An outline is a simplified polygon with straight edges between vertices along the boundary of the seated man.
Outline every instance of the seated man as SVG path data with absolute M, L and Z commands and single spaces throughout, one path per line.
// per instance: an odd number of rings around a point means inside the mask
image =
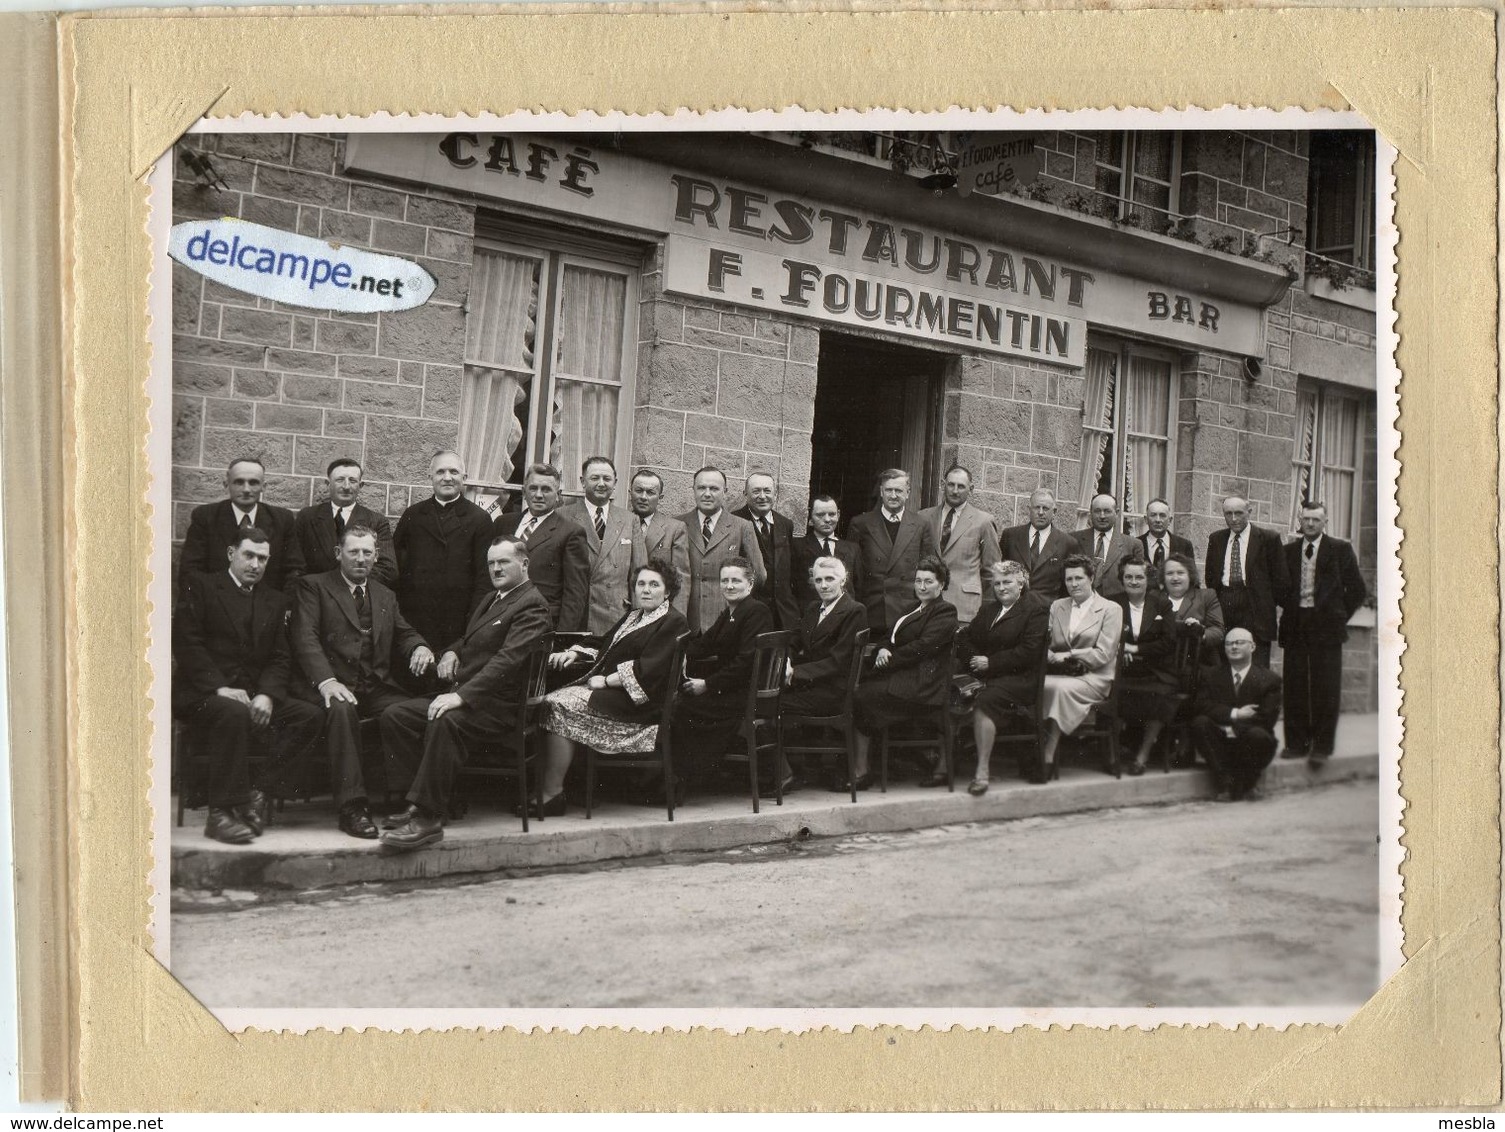
M 359 721 L 379 715 L 385 708 L 408 697 L 392 680 L 394 665 L 405 661 L 414 676 L 422 676 L 434 663 L 433 654 L 421 636 L 401 617 L 394 592 L 370 577 L 377 555 L 377 534 L 367 527 L 349 526 L 338 543 L 336 569 L 302 578 L 297 585 L 291 632 L 293 652 L 307 681 L 301 692 L 323 703 L 334 799 L 340 811 L 339 828 L 356 838 L 373 839 L 379 834 L 370 816 L 361 758 Z
M 486 561 L 495 592 L 473 611 L 463 637 L 445 647 L 437 668 L 439 679 L 453 683 L 453 689 L 431 699 L 412 699 L 388 706 L 380 716 L 384 746 L 400 774 L 411 784 L 407 792 L 410 809 L 388 821 L 389 828 L 380 835 L 383 846 L 407 852 L 441 841 L 455 777 L 480 745 L 509 737 L 518 722 L 514 708 L 524 691 L 529 653 L 553 631 L 548 603 L 529 579 L 528 551 L 520 539 L 503 535 L 493 539 Z
M 253 741 L 270 743 L 272 757 L 263 786 L 316 742 L 323 721 L 314 706 L 287 697 L 291 661 L 286 630 L 287 596 L 261 583 L 271 555 L 270 538 L 257 527 L 241 529 L 235 542 L 227 547 L 228 569 L 211 574 L 184 573 L 172 628 L 174 658 L 173 715 L 189 724 L 194 749 L 209 759 L 207 837 L 232 844 L 246 844 L 264 831 L 267 793 L 250 782 L 247 759 Z
M 1236 628 L 1228 631 L 1223 644 L 1229 666 L 1217 665 L 1204 669 L 1191 727 L 1195 745 L 1212 770 L 1218 802 L 1258 798 L 1257 782 L 1275 754 L 1274 728 L 1280 713 L 1283 686 L 1279 676 L 1251 662 L 1256 648 L 1254 636 L 1248 629 Z

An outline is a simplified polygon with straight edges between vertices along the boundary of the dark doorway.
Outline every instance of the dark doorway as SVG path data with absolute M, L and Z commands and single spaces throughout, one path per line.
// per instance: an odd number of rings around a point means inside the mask
M 884 469 L 897 466 L 911 472 L 911 509 L 927 506 L 936 487 L 940 413 L 948 355 L 829 332 L 821 332 L 813 437 L 810 498 L 828 493 L 839 501 L 844 521 L 877 505 L 875 476 Z

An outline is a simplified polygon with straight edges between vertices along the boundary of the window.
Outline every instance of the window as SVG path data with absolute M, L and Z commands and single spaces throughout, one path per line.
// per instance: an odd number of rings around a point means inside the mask
M 1325 384 L 1303 383 L 1298 387 L 1297 428 L 1291 508 L 1291 530 L 1297 528 L 1301 503 L 1312 499 L 1325 503 L 1327 510 L 1327 531 L 1337 537 L 1349 540 L 1357 538 L 1361 480 L 1360 475 L 1368 398 L 1357 392 Z
M 637 269 L 628 255 L 618 263 L 566 248 L 477 239 L 468 307 L 459 445 L 474 493 L 485 497 L 521 487 L 522 469 L 532 462 L 548 462 L 561 469 L 565 492 L 580 492 L 579 463 L 590 455 L 605 454 L 623 467 L 628 454 L 635 338 L 627 334 L 636 305 Z
M 1096 189 L 1105 197 L 1117 202 L 1117 219 L 1122 219 L 1132 213 L 1153 213 L 1163 217 L 1168 222 L 1177 209 L 1181 138 L 1179 132 L 1161 131 L 1097 131 L 1092 136 L 1096 144 Z
M 1309 232 L 1307 249 L 1314 255 L 1365 270 L 1374 268 L 1375 186 L 1375 139 L 1372 131 L 1314 131 L 1310 136 Z
M 1170 498 L 1170 478 L 1173 467 L 1173 409 L 1175 356 L 1143 346 L 1099 341 L 1089 345 L 1086 363 L 1079 513 L 1085 515 L 1095 494 L 1111 494 L 1119 503 L 1121 516 L 1135 514 L 1156 497 Z

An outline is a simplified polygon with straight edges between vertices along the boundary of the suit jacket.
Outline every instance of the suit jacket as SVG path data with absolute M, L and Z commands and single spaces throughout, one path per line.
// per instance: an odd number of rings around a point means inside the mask
M 322 573 L 338 568 L 334 550 L 337 541 L 332 502 L 325 500 L 300 510 L 294 518 L 293 535 L 299 550 L 297 574 L 289 573 L 289 579 L 306 574 Z M 377 559 L 371 576 L 390 588 L 394 587 L 397 579 L 397 566 L 390 525 L 387 518 L 357 502 L 352 506 L 347 526 L 363 526 L 373 529 L 377 539 Z
M 1259 641 L 1270 641 L 1276 638 L 1276 606 L 1285 604 L 1290 586 L 1285 554 L 1279 534 L 1252 524 L 1247 525 L 1244 576 L 1253 622 L 1249 627 Z M 1226 527 L 1210 534 L 1205 565 L 1205 584 L 1218 595 L 1226 616 L 1229 605 L 1224 596 L 1228 584 L 1223 574 L 1231 534 Z
M 446 642 L 462 636 L 470 613 L 481 599 L 492 592 L 485 560 L 492 535 L 492 520 L 483 509 L 461 497 L 442 510 L 431 496 L 411 505 L 399 519 L 393 535 L 397 572 L 397 594 L 402 614 L 427 641 Z
M 1284 547 L 1290 586 L 1280 623 L 1279 642 L 1284 648 L 1299 644 L 1339 644 L 1347 639 L 1347 622 L 1366 600 L 1368 592 L 1351 543 L 1324 534 L 1315 557 L 1315 607 L 1305 611 L 1300 610 L 1301 577 L 1305 538 L 1300 538 Z
M 1109 533 L 1106 558 L 1099 565 L 1094 580 L 1094 589 L 1101 595 L 1113 600 L 1124 592 L 1117 573 L 1119 565 L 1125 558 L 1133 558 L 1143 550 L 1137 539 L 1115 530 Z M 1095 559 L 1095 543 L 1097 532 L 1090 527 L 1074 532 L 1073 538 L 1077 547 L 1076 552 Z
M 754 592 L 764 579 L 765 571 L 755 533 L 750 523 L 723 509 L 717 520 L 710 546 L 705 547 L 702 536 L 701 518 L 697 509 L 678 517 L 687 530 L 689 567 L 691 581 L 686 618 L 693 630 L 707 630 L 715 623 L 726 606 L 720 590 L 720 570 L 723 563 L 733 557 L 745 557 L 754 564 Z M 760 600 L 770 619 L 768 631 L 773 631 L 772 614 Z
M 1032 525 L 1028 523 L 1006 528 L 1000 536 L 1002 559 L 1016 561 L 1030 571 L 1030 591 L 1049 603 L 1065 595 L 1062 577 L 1064 559 L 1080 551 L 1072 537 L 1054 526 L 1049 527 L 1043 551 L 1032 563 L 1030 548 Z
M 226 548 L 237 541 L 238 525 L 231 502 L 227 499 L 193 508 L 179 563 L 180 579 L 199 573 L 223 572 L 229 568 Z M 256 508 L 256 526 L 268 535 L 270 556 L 260 584 L 279 590 L 284 589 L 288 579 L 304 572 L 299 548 L 293 536 L 294 517 L 291 511 L 262 502 Z
M 588 601 L 587 630 L 593 634 L 602 634 L 618 623 L 626 614 L 631 599 L 630 580 L 634 569 L 647 560 L 639 520 L 629 511 L 613 501 L 608 508 L 605 539 L 598 539 L 588 508 L 583 501 L 572 501 L 559 508 L 558 514 L 581 527 L 585 534 L 590 566 Z
M 863 589 L 854 592 L 868 609 L 868 625 L 875 629 L 893 624 L 901 614 L 915 605 L 914 574 L 920 558 L 938 553 L 929 525 L 912 509 L 906 509 L 895 539 L 890 543 L 881 507 L 854 517 L 847 535 L 858 547 L 862 563 Z
M 307 682 L 296 689 L 307 698 L 317 700 L 318 685 L 333 677 L 353 691 L 362 681 L 360 618 L 351 593 L 339 569 L 301 578 L 294 588 L 290 633 L 292 652 Z M 395 594 L 377 581 L 367 581 L 367 599 L 372 621 L 372 663 L 367 676 L 377 683 L 392 687 L 394 668 L 405 662 L 413 651 L 428 642 L 401 616 Z
M 958 643 L 958 654 L 962 662 L 958 670 L 971 674 L 969 658 L 981 655 L 987 659 L 987 669 L 976 677 L 990 685 L 1001 685 L 1015 702 L 1031 702 L 1036 690 L 1037 667 L 1044 657 L 1049 633 L 1049 604 L 1027 589 L 997 624 L 993 624 L 1001 608 L 1001 603 L 991 598 L 980 607 L 978 614 L 963 632 Z
M 1123 626 L 1123 611 L 1118 604 L 1097 593 L 1088 599 L 1088 609 L 1076 634 L 1070 633 L 1070 619 L 1073 602 L 1070 597 L 1060 598 L 1051 605 L 1049 620 L 1049 651 L 1070 653 L 1085 664 L 1089 675 L 1112 678 L 1117 663 Z
M 944 703 L 950 694 L 949 661 L 953 652 L 958 626 L 955 608 L 943 599 L 937 599 L 914 616 L 910 617 L 879 639 L 869 638 L 869 643 L 891 652 L 888 667 L 874 672 L 887 680 L 887 692 L 894 698 L 913 703 L 931 705 Z M 911 601 L 908 612 L 917 608 L 917 603 Z
M 1141 618 L 1140 632 L 1134 633 L 1127 595 L 1121 595 L 1115 599 L 1122 610 L 1123 618 L 1121 644 L 1135 644 L 1138 648 L 1137 654 L 1126 662 L 1124 673 L 1126 677 L 1138 681 L 1159 683 L 1173 688 L 1176 684 L 1175 661 L 1177 634 L 1175 613 L 1162 595 L 1151 592 L 1146 595 Z
M 680 673 L 673 671 L 671 665 L 678 638 L 688 632 L 688 625 L 683 615 L 671 606 L 667 612 L 654 621 L 636 628 L 618 640 L 616 635 L 631 612 L 626 613 L 607 633 L 597 636 L 588 644 L 599 652 L 590 669 L 572 683 L 583 684 L 592 676 L 617 674 L 622 681 L 622 687 L 607 687 L 590 693 L 588 704 L 592 710 L 614 719 L 630 722 L 653 722 L 658 719 L 662 702 L 671 681 L 679 679 Z
M 549 609 L 537 586 L 526 580 L 498 600 L 494 594 L 480 603 L 469 619 L 464 636 L 444 647 L 444 652 L 454 652 L 460 660 L 454 688 L 466 706 L 495 715 L 505 715 L 525 692 L 529 651 L 552 632 Z
M 686 615 L 691 587 L 691 577 L 689 563 L 688 535 L 684 522 L 664 514 L 656 514 L 647 528 L 640 527 L 644 550 L 644 561 L 657 557 L 665 560 L 679 573 L 680 591 L 673 601 L 673 607 L 682 615 Z
M 1236 732 L 1256 726 L 1268 731 L 1273 729 L 1279 717 L 1282 703 L 1282 682 L 1279 676 L 1258 665 L 1252 664 L 1236 695 L 1233 688 L 1231 670 L 1226 663 L 1204 666 L 1193 716 L 1204 716 L 1222 726 L 1233 726 Z M 1233 708 L 1254 705 L 1259 709 L 1252 720 L 1230 721 L 1230 713 Z
M 1167 532 L 1167 541 L 1169 545 L 1167 556 L 1178 554 L 1183 555 L 1190 559 L 1195 560 L 1195 548 L 1190 540 L 1173 532 Z M 1153 556 L 1150 544 L 1150 534 L 1147 530 L 1136 537 L 1136 541 L 1140 543 L 1143 558 L 1148 563 L 1153 563 Z
M 172 696 L 174 712 L 185 713 L 221 687 L 239 688 L 252 696 L 266 695 L 278 702 L 286 697 L 291 662 L 286 625 L 290 599 L 284 594 L 259 583 L 255 588 L 248 634 L 235 607 L 242 596 L 227 569 L 215 573 L 184 576 L 172 625 L 174 668 Z
M 951 579 L 942 596 L 956 607 L 959 620 L 965 624 L 976 616 L 986 590 L 985 575 L 986 569 L 999 560 L 999 533 L 992 515 L 967 502 L 957 509 L 948 543 L 942 545 L 941 534 L 948 506 L 944 504 L 921 511 L 919 516 L 930 524 L 932 539 L 951 572 Z
M 758 541 L 766 576 L 762 584 L 753 593 L 770 607 L 777 628 L 794 630 L 800 626 L 800 607 L 795 596 L 793 585 L 794 570 L 792 549 L 794 541 L 793 521 L 776 511 L 770 513 L 771 531 L 768 550 Z M 756 523 L 750 507 L 745 506 L 733 514 L 748 521 L 754 528 L 755 541 L 757 537 Z
M 1174 612 L 1178 624 L 1194 618 L 1203 626 L 1203 653 L 1214 656 L 1221 655 L 1221 646 L 1225 633 L 1222 611 L 1216 595 L 1205 586 L 1187 591 L 1180 608 Z
M 817 558 L 824 556 L 819 539 L 808 529 L 805 534 L 794 541 L 792 548 L 793 581 L 796 600 L 801 610 L 819 599 L 809 579 L 809 572 Z M 845 590 L 848 595 L 862 594 L 863 584 L 861 555 L 855 543 L 847 539 L 835 538 L 833 544 L 834 555 L 847 567 L 847 580 Z
M 772 616 L 766 605 L 750 597 L 741 602 L 735 613 L 723 602 L 721 611 L 710 627 L 693 635 L 686 647 L 686 671 L 707 681 L 707 694 L 745 694 L 752 670 L 752 661 L 756 638 L 761 634 L 774 631 Z
M 857 635 L 866 627 L 866 613 L 862 605 L 844 592 L 823 621 L 819 620 L 820 605 L 818 601 L 807 606 L 801 618 L 798 634 L 792 656 L 792 686 L 821 684 L 832 685 L 843 690 L 850 673 Z
M 557 632 L 586 632 L 591 595 L 591 561 L 586 531 L 555 509 L 528 536 L 529 578 L 547 602 Z M 494 536 L 514 535 L 529 512 L 505 512 L 494 521 Z

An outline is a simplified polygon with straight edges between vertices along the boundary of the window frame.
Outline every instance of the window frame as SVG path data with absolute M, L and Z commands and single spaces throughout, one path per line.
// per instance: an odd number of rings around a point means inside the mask
M 1108 130 L 1093 132 L 1090 136 L 1094 143 L 1094 191 L 1116 203 L 1115 219 L 1121 221 L 1133 211 L 1165 212 L 1168 224 L 1179 216 L 1179 194 L 1183 156 L 1183 131 Z M 1169 180 L 1165 181 L 1139 173 L 1135 167 L 1140 139 L 1145 133 L 1171 133 L 1172 143 Z M 1140 180 L 1167 189 L 1167 205 L 1164 209 L 1140 202 L 1134 197 L 1135 183 Z M 1119 176 L 1119 192 L 1111 193 L 1097 187 L 1097 171 L 1099 167 L 1116 170 Z M 1117 142 L 1117 163 L 1102 161 L 1101 138 L 1106 134 L 1112 134 Z
M 1082 407 L 1083 436 L 1090 432 L 1108 435 L 1111 443 L 1110 482 L 1120 515 L 1120 530 L 1125 530 L 1134 520 L 1125 507 L 1126 480 L 1122 475 L 1124 454 L 1130 438 L 1161 440 L 1158 435 L 1127 427 L 1124 396 L 1132 358 L 1148 359 L 1169 365 L 1171 374 L 1167 389 L 1166 475 L 1163 493 L 1135 503 L 1136 514 L 1154 498 L 1164 497 L 1175 512 L 1176 464 L 1179 427 L 1179 380 L 1181 358 L 1177 351 L 1132 339 L 1095 334 L 1089 335 L 1088 352 L 1098 350 L 1114 354 L 1113 415 L 1111 430 L 1087 423 L 1085 400 Z M 1093 473 L 1083 464 L 1079 471 L 1077 513 L 1078 527 L 1089 517 L 1091 497 L 1101 492 L 1084 493 L 1087 478 Z
M 1301 419 L 1297 419 L 1297 433 L 1293 445 L 1291 502 L 1289 518 L 1290 530 L 1299 531 L 1300 509 L 1304 501 L 1301 490 L 1302 468 L 1309 468 L 1308 491 L 1316 484 L 1318 501 L 1327 503 L 1330 524 L 1333 517 L 1331 500 L 1325 499 L 1320 485 L 1327 469 L 1350 472 L 1352 476 L 1349 503 L 1350 530 L 1340 530 L 1330 526 L 1328 533 L 1346 541 L 1357 542 L 1361 531 L 1364 469 L 1364 447 L 1370 413 L 1374 404 L 1374 394 L 1341 384 L 1302 376 L 1297 380 L 1298 410 L 1303 393 L 1315 397 L 1316 401 L 1312 424 L 1312 452 L 1309 459 L 1304 459 L 1301 449 L 1304 439 Z M 1333 401 L 1344 401 L 1355 405 L 1358 413 L 1356 434 L 1358 449 L 1352 467 L 1326 461 L 1323 446 L 1324 407 Z
M 1305 249 L 1309 254 L 1331 262 L 1346 264 L 1360 271 L 1374 271 L 1377 202 L 1375 198 L 1377 150 L 1374 131 L 1314 131 L 1311 135 L 1308 149 L 1310 168 L 1308 199 L 1311 205 Z M 1342 203 L 1353 210 L 1353 237 L 1349 243 L 1318 248 L 1315 242 L 1321 225 L 1320 217 L 1328 214 L 1322 208 L 1331 198 L 1322 194 L 1319 187 L 1321 169 L 1312 147 L 1332 144 L 1338 140 L 1336 134 L 1361 134 L 1359 152 L 1353 155 L 1357 170 L 1353 199 Z M 1346 250 L 1352 258 L 1344 259 L 1335 254 Z M 1323 165 L 1333 165 L 1332 159 L 1324 159 Z M 1336 200 L 1331 207 L 1339 206 Z

